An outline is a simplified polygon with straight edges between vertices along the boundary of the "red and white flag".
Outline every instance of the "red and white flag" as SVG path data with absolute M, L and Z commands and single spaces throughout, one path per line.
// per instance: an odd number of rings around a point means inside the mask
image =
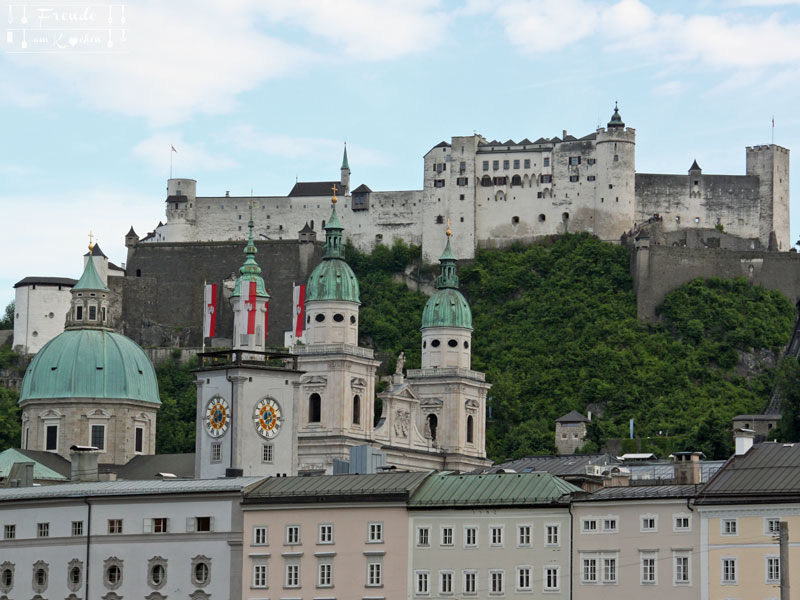
M 204 292 L 204 317 L 203 334 L 204 338 L 211 338 L 215 337 L 215 333 L 217 306 L 217 284 L 206 284 Z
M 306 285 L 297 285 L 293 287 L 293 302 L 295 314 L 294 337 L 297 338 L 301 338 L 303 334 L 305 315 L 305 301 Z
M 247 287 L 243 286 L 241 290 L 244 302 L 240 314 L 240 333 L 254 334 L 256 325 L 256 282 L 247 282 Z
M 264 330 L 264 337 L 265 345 L 266 347 L 266 342 L 268 330 L 269 308 L 269 298 L 265 303 L 264 309 L 265 313 Z M 267 294 L 269 297 L 269 290 L 267 290 Z

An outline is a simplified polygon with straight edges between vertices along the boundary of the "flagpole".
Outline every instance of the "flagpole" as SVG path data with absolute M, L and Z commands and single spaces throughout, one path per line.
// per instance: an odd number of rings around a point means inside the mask
M 202 353 L 206 352 L 205 351 L 205 326 L 206 312 L 208 308 L 205 301 L 205 293 L 207 282 L 204 278 L 203 293 L 203 312 L 202 310 L 203 318 L 202 343 Z
M 172 147 L 171 145 L 170 154 L 170 179 L 172 179 L 173 169 L 173 155 L 172 157 L 173 151 Z
M 774 145 L 774 131 L 775 125 L 774 114 L 772 117 L 772 145 Z

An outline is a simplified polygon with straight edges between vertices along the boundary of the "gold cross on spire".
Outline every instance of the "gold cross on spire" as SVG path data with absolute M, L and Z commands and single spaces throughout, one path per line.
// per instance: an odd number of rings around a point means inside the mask
M 446 233 L 447 237 L 450 237 L 452 234 L 450 227 L 450 219 L 448 218 L 447 222 L 447 226 Z
M 94 246 L 93 239 L 94 237 L 91 230 L 90 231 L 88 235 L 90 241 L 89 246 L 89 250 L 92 251 Z
M 332 203 L 335 204 L 337 203 L 337 196 L 336 198 L 337 187 L 335 183 L 334 183 L 331 189 L 332 189 L 333 194 L 332 199 Z

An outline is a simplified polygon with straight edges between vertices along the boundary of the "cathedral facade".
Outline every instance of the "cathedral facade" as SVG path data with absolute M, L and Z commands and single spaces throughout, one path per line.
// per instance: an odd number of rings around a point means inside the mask
M 285 475 L 334 473 L 337 461 L 349 462 L 352 448 L 367 448 L 383 457 L 386 466 L 411 470 L 434 469 L 470 470 L 488 464 L 485 451 L 485 405 L 488 388 L 484 374 L 470 370 L 472 319 L 468 304 L 458 289 L 458 278 L 448 229 L 436 291 L 425 308 L 422 324 L 423 368 L 405 372 L 402 355 L 389 388 L 381 395 L 382 411 L 379 419 L 375 419 L 376 372 L 379 365 L 371 349 L 358 346 L 360 292 L 357 278 L 345 260 L 342 243 L 344 228 L 340 220 L 335 202 L 325 226 L 325 256 L 307 280 L 305 304 L 305 345 L 295 345 L 289 354 L 276 352 L 264 347 L 264 331 L 257 326 L 244 329 L 243 311 L 255 312 L 254 323 L 266 323 L 269 295 L 255 258 L 254 221 L 250 218 L 245 260 L 231 298 L 232 310 L 236 313 L 233 350 L 206 353 L 197 374 L 198 401 L 197 406 L 196 477 L 211 478 L 239 472 L 244 475 Z

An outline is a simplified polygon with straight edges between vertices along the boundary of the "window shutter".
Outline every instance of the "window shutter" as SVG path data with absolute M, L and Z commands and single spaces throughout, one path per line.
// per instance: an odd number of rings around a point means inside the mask
M 172 519 L 168 518 L 166 520 L 166 528 L 165 532 L 171 532 L 171 526 L 170 522 L 171 520 Z
M 210 519 L 210 531 L 213 532 L 215 531 L 215 517 L 211 516 Z
M 143 521 L 143 532 L 146 533 L 152 533 L 152 519 L 146 518 Z
M 186 522 L 186 532 L 190 532 L 190 533 L 195 531 L 195 521 L 194 517 L 187 517 Z

